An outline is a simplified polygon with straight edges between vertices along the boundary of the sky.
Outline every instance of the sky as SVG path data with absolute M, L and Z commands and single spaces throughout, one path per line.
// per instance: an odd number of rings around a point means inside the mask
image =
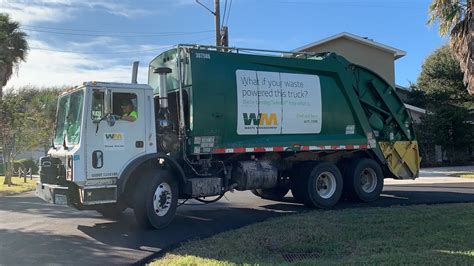
M 130 82 L 132 62 L 139 60 L 140 64 L 138 83 L 147 83 L 147 65 L 156 55 L 178 43 L 214 44 L 214 15 L 193 0 L 120 0 L 0 0 L 0 12 L 8 13 L 12 19 L 20 22 L 22 30 L 27 33 L 30 49 L 26 63 L 22 63 L 7 85 L 7 89 L 30 85 L 42 87 L 79 85 L 84 81 L 101 81 Z M 438 36 L 436 25 L 427 26 L 429 0 L 226 0 L 221 0 L 221 14 L 224 15 L 224 7 L 228 2 L 223 23 L 229 27 L 229 45 L 235 47 L 281 50 L 291 50 L 342 32 L 349 32 L 406 51 L 408 55 L 396 61 L 395 68 L 396 84 L 407 86 L 416 80 L 425 57 L 448 41 Z M 212 9 L 214 0 L 199 0 L 205 5 Z

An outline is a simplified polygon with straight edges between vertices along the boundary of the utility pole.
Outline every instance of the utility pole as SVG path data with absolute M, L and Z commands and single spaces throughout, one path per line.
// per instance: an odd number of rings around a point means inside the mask
M 222 45 L 221 41 L 221 37 L 220 20 L 220 0 L 214 0 L 214 9 L 215 23 L 216 41 L 216 46 L 220 46 Z
M 215 16 L 215 28 L 216 46 L 223 46 L 227 47 L 228 45 L 228 30 L 227 26 L 223 26 L 221 29 L 220 14 L 220 0 L 214 0 L 214 11 L 213 11 L 198 0 L 195 0 L 197 4 L 201 5 L 203 7 Z M 224 17 L 226 13 L 224 11 Z M 230 6 L 229 8 L 229 13 L 230 11 Z

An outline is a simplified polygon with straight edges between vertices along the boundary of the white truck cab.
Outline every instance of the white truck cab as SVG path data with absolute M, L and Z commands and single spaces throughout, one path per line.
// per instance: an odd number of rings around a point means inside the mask
M 82 209 L 99 204 L 115 204 L 117 200 L 117 179 L 134 160 L 147 154 L 157 154 L 155 129 L 153 128 L 155 116 L 153 100 L 153 89 L 147 85 L 136 84 L 94 82 L 86 82 L 82 85 L 71 89 L 63 93 L 59 99 L 57 111 L 57 118 L 52 146 L 47 157 L 43 157 L 40 161 L 43 180 L 38 185 L 37 192 L 43 199 L 58 204 L 69 204 Z M 132 108 L 136 118 L 133 122 L 123 119 L 125 108 Z M 70 193 L 71 189 L 77 193 Z

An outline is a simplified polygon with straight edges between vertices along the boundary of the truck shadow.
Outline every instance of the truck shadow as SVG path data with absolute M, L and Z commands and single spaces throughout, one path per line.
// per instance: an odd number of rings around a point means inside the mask
M 87 226 L 79 225 L 77 229 L 98 241 L 108 245 L 140 250 L 152 250 L 156 252 L 165 249 L 173 248 L 186 241 L 209 237 L 218 233 L 238 228 L 254 223 L 260 222 L 270 218 L 277 217 L 290 213 L 294 213 L 298 211 L 286 212 L 229 207 L 228 209 L 198 210 L 193 210 L 179 211 L 173 221 L 166 229 L 158 230 L 151 229 L 147 230 L 139 228 L 135 221 L 132 210 L 126 211 L 119 221 L 115 222 L 99 223 L 92 226 Z

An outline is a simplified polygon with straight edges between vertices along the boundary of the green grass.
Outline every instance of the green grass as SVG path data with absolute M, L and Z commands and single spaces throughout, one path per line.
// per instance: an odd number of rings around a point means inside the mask
M 0 196 L 6 196 L 13 195 L 24 192 L 34 190 L 36 187 L 36 183 L 37 181 L 35 179 L 31 180 L 27 177 L 27 183 L 24 183 L 24 182 L 23 178 L 15 177 L 12 178 L 12 183 L 13 183 L 10 187 L 7 185 L 3 185 L 5 176 L 0 176 Z
M 453 177 L 468 178 L 474 178 L 474 172 L 464 172 L 460 173 L 455 173 L 448 175 Z
M 231 231 L 225 232 L 204 240 L 193 241 L 183 244 L 180 248 L 168 253 L 162 258 L 153 262 L 152 265 L 222 265 L 245 264 L 288 264 L 282 257 L 282 253 L 312 253 L 316 255 L 315 259 L 297 261 L 297 263 L 309 265 L 320 264 L 324 265 L 355 264 L 450 264 L 474 265 L 474 203 L 463 203 L 461 204 L 425 205 L 398 207 L 350 209 L 331 211 L 316 211 L 277 218 Z

